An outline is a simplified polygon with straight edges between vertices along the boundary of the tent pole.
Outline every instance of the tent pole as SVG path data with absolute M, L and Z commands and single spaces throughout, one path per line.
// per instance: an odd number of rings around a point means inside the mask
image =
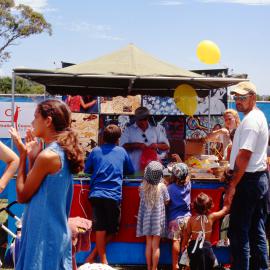
M 208 133 L 212 132 L 211 131 L 211 113 L 210 115 L 211 107 L 211 91 L 213 90 L 209 90 L 208 101 L 209 101 L 208 104 Z M 210 155 L 210 144 L 208 141 L 207 146 L 207 154 Z
M 16 78 L 16 74 L 13 70 L 12 75 L 12 102 L 11 106 L 12 118 L 12 127 L 14 127 L 14 122 L 15 106 L 15 94 Z M 11 140 L 11 148 L 13 151 L 14 147 L 14 144 L 12 138 Z

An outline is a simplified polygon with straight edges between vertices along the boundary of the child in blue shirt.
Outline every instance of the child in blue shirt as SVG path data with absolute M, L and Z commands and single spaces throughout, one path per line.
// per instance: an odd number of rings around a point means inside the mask
M 121 130 L 117 125 L 110 124 L 104 129 L 103 138 L 104 143 L 101 146 L 95 147 L 88 157 L 85 166 L 85 173 L 91 173 L 90 190 L 89 197 L 93 212 L 93 228 L 96 233 L 96 246 L 87 259 L 88 262 L 93 263 L 98 254 L 99 255 L 101 263 L 108 264 L 106 253 L 106 245 L 112 237 L 112 236 L 118 232 L 119 228 L 121 208 L 123 174 L 134 174 L 134 169 L 131 161 L 125 149 L 118 146 L 119 139 L 121 135 Z
M 167 211 L 168 229 L 169 230 L 168 237 L 170 239 L 172 239 L 172 269 L 174 270 L 179 269 L 178 263 L 179 259 L 180 249 L 180 245 L 186 225 L 191 214 L 190 212 L 191 194 L 191 186 L 189 173 L 187 165 L 183 163 L 177 163 L 172 166 L 171 171 L 172 171 L 171 182 L 172 183 L 167 186 L 170 198 L 170 201 L 167 207 Z

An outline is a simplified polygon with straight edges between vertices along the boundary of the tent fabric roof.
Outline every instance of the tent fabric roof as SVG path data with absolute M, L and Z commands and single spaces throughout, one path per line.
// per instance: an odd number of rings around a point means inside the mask
M 59 73 L 80 74 L 94 74 L 111 75 L 115 74 L 119 75 L 142 76 L 169 76 L 202 77 L 202 75 L 197 74 L 193 72 L 182 69 L 157 59 L 138 48 L 132 44 L 131 44 L 117 51 L 107 55 L 98 58 L 94 60 L 89 61 L 74 65 L 64 68 L 58 70 Z
M 46 90 L 51 94 L 69 95 L 116 96 L 139 95 L 137 94 L 157 96 L 173 96 L 174 89 L 180 84 L 186 83 L 197 89 L 205 90 L 222 88 L 234 85 L 244 79 L 226 78 L 216 78 L 206 77 L 196 73 L 184 70 L 158 60 L 142 51 L 133 45 L 129 45 L 121 50 L 94 60 L 56 70 L 45 70 L 21 68 L 14 69 L 14 72 L 21 77 L 40 83 L 46 86 Z

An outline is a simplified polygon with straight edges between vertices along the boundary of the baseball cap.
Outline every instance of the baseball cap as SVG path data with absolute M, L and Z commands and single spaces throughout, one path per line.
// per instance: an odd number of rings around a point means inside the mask
M 150 113 L 148 109 L 145 107 L 138 107 L 135 111 L 135 119 L 138 120 L 144 119 L 149 117 Z
M 151 161 L 146 167 L 144 173 L 144 178 L 148 183 L 152 185 L 156 185 L 159 184 L 163 177 L 163 166 L 160 162 L 156 161 Z
M 234 90 L 231 91 L 231 93 L 232 95 L 237 94 L 242 95 L 253 94 L 257 94 L 256 86 L 251 82 L 249 81 L 243 81 L 245 82 L 241 82 L 236 85 L 235 86 Z

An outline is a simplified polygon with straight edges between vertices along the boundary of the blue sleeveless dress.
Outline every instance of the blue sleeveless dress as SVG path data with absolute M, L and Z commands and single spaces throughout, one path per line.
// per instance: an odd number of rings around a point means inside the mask
M 18 260 L 15 270 L 72 270 L 72 254 L 71 237 L 67 221 L 71 206 L 73 191 L 72 175 L 68 166 L 68 161 L 62 148 L 56 142 L 52 142 L 46 149 L 53 151 L 59 155 L 63 167 L 56 173 L 51 175 L 47 175 L 43 181 L 37 192 L 25 206 L 22 228 L 22 235 Z

